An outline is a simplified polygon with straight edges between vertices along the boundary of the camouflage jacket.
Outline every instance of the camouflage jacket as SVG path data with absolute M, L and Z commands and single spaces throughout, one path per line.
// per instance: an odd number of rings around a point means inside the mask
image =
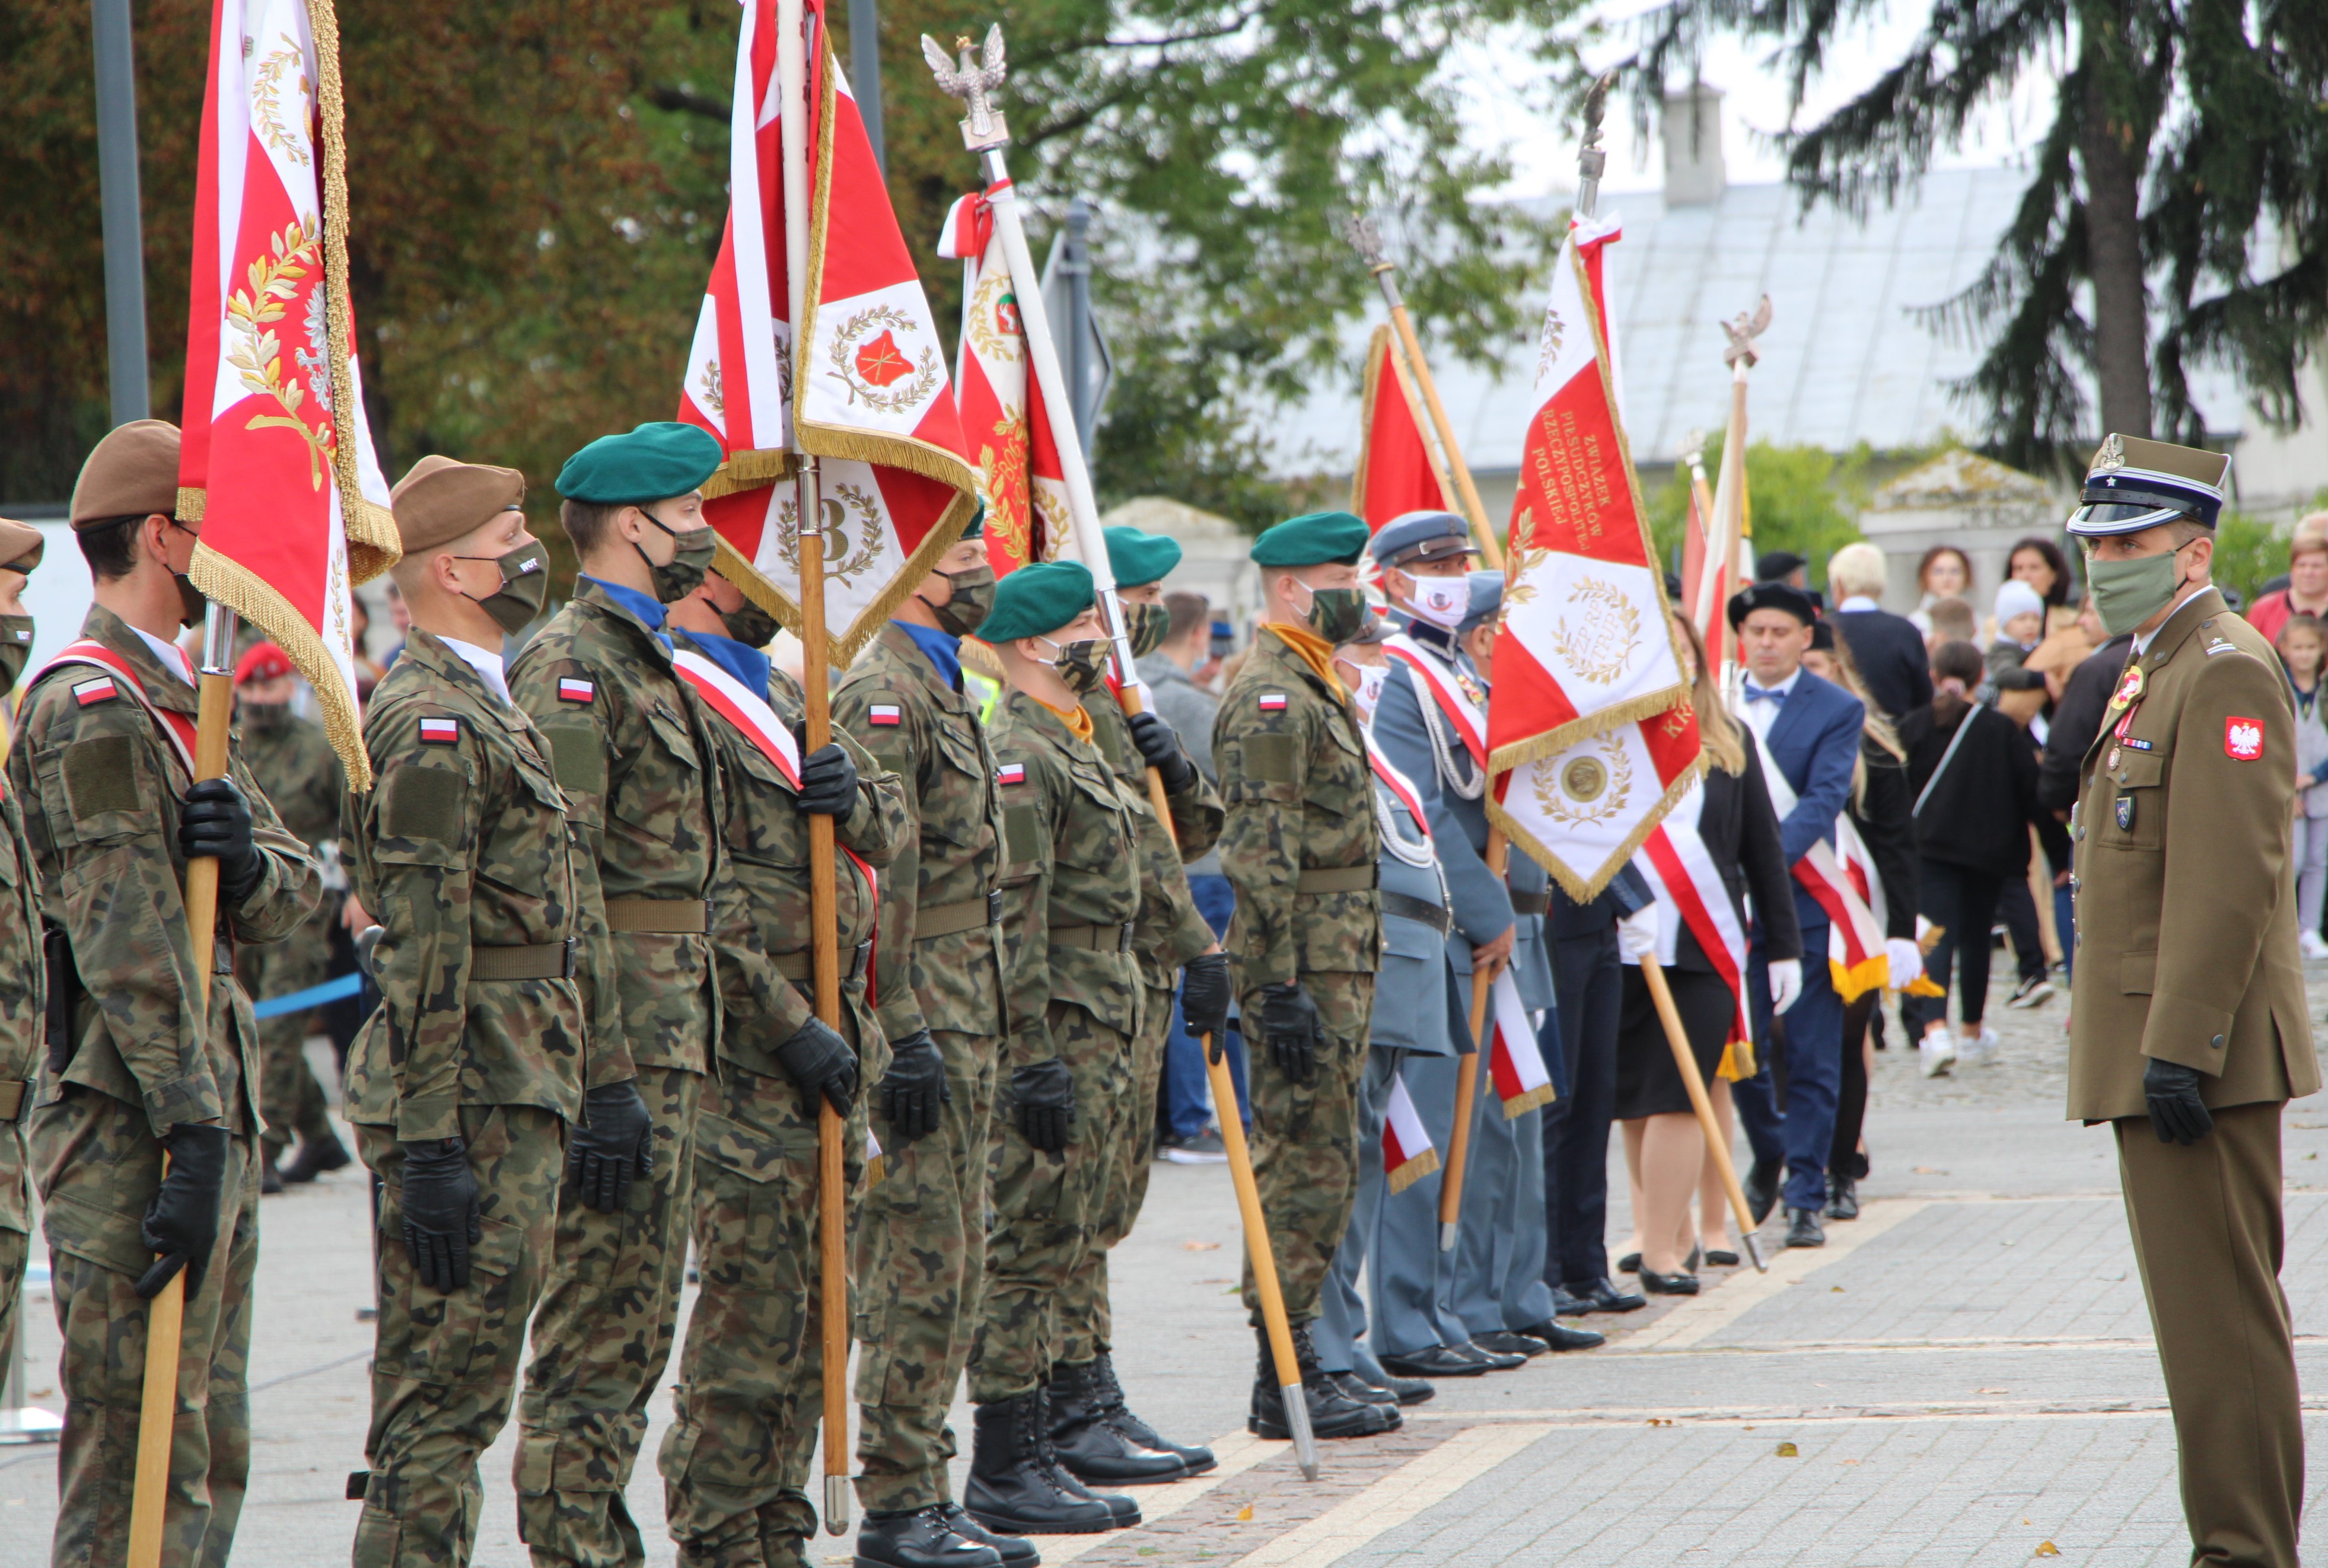
M 1250 654 L 1225 692 L 1216 722 L 1213 745 L 1227 814 L 1220 846 L 1223 867 L 1236 896 L 1236 911 L 1226 943 L 1242 991 L 1294 980 L 1305 972 L 1376 972 L 1382 941 L 1379 898 L 1375 887 L 1379 845 L 1368 760 L 1355 707 L 1331 689 L 1284 640 L 1264 629 L 1256 634 Z
M 774 1052 L 814 1014 L 809 877 L 810 819 L 797 810 L 796 789 L 756 742 L 708 703 L 703 705 L 703 723 L 719 769 L 725 868 L 715 902 L 718 981 L 724 1007 L 719 1056 L 756 1074 L 781 1075 Z M 877 889 L 847 854 L 835 852 L 837 932 L 843 973 L 844 1034 L 853 1034 L 868 1083 L 887 1069 L 887 1047 L 867 1000 L 864 972 L 877 940 Z M 836 848 L 853 851 L 878 874 L 911 830 L 904 789 L 895 775 L 843 732 L 834 733 L 859 771 L 859 801 L 847 817 L 834 819 Z M 805 696 L 788 674 L 772 670 L 767 699 L 778 720 L 796 735 L 805 718 Z M 690 646 L 686 633 L 677 632 L 678 646 Z
M 1174 970 L 1214 944 L 1216 935 L 1195 906 L 1184 865 L 1210 850 L 1220 834 L 1225 814 L 1216 791 L 1192 765 L 1193 784 L 1165 798 L 1172 818 L 1169 829 L 1158 821 L 1150 792 L 1147 764 L 1132 739 L 1129 720 L 1114 696 L 1103 689 L 1088 695 L 1083 705 L 1094 721 L 1094 741 L 1132 801 L 1141 866 L 1141 903 L 1134 942 L 1143 979 L 1150 986 L 1170 987 Z
M 400 1141 L 458 1136 L 460 1105 L 532 1104 L 578 1121 L 583 1089 L 635 1075 L 624 1042 L 594 863 L 569 822 L 541 734 L 526 713 L 502 701 L 452 648 L 416 627 L 401 656 L 373 692 L 363 732 L 377 785 L 344 803 L 344 834 L 359 899 L 385 926 L 373 962 L 382 1001 L 361 1031 L 348 1061 L 347 1113 L 351 1122 L 393 1127 Z M 572 974 L 511 980 L 478 974 L 481 954 L 571 943 Z
M 29 1232 L 32 1220 L 19 1132 L 32 1097 L 46 999 L 39 888 L 23 809 L 15 788 L 0 789 L 0 1092 L 19 1098 L 16 1114 L 0 1125 L 0 1229 Z
M 834 721 L 899 778 L 909 821 L 882 887 L 878 993 L 880 1019 L 891 1040 L 925 1027 L 999 1041 L 1004 1031 L 1003 990 L 995 929 L 982 916 L 990 893 L 1000 886 L 1002 817 L 994 753 L 972 698 L 945 686 L 928 658 L 906 633 L 888 624 L 859 657 L 833 696 Z M 926 934 L 925 915 L 937 912 L 940 934 Z
M 1140 915 L 1141 878 L 1137 854 L 1137 816 L 1127 793 L 1094 745 L 1076 738 L 1056 711 L 1022 692 L 1009 690 L 998 705 L 993 736 L 1004 813 L 1003 892 L 1009 1029 L 1004 1065 L 1007 1069 L 1056 1057 L 1046 1019 L 1053 1001 L 1082 1007 L 1103 1025 L 1128 1037 L 1137 1031 L 1141 998 L 1140 975 L 1126 934 Z
M 239 723 L 236 735 L 241 756 L 285 826 L 312 850 L 340 834 L 343 797 L 348 794 L 344 769 L 320 724 L 286 711 L 274 724 Z
M 697 698 L 671 671 L 671 653 L 652 632 L 597 586 L 583 578 L 575 596 L 530 642 L 508 671 L 512 695 L 546 736 L 569 815 L 596 860 L 610 931 L 624 1043 L 636 1064 L 706 1072 L 719 1025 L 707 914 L 720 872 L 718 782 Z
M 257 1128 L 256 1026 L 248 997 L 233 973 L 233 944 L 279 941 L 314 912 L 320 892 L 317 870 L 302 845 L 281 823 L 239 755 L 230 754 L 230 774 L 249 799 L 262 872 L 246 897 L 230 908 L 222 899 L 211 953 L 191 952 L 183 893 L 186 864 L 178 849 L 178 808 L 192 781 L 176 748 L 134 695 L 98 685 L 108 679 L 89 665 L 70 664 L 37 678 L 23 699 L 17 741 L 7 760 L 10 790 L 24 806 L 24 830 L 38 868 L 44 919 L 66 934 L 80 988 L 68 1027 L 69 1044 L 43 1077 L 43 1098 L 54 1098 L 71 1082 L 143 1107 L 156 1136 L 181 1122 L 219 1122 L 241 1133 Z M 92 606 L 80 631 L 124 660 L 156 708 L 194 718 L 196 690 L 163 666 L 137 632 L 103 606 Z M 205 1016 L 184 1005 L 199 986 L 197 963 L 208 963 L 211 978 Z

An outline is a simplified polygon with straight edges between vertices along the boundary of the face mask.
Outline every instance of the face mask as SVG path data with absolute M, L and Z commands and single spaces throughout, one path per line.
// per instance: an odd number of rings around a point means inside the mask
M 1122 606 L 1133 656 L 1137 658 L 1145 657 L 1161 646 L 1169 628 L 1169 612 L 1163 605 L 1138 602 L 1124 602 Z
M 499 568 L 502 585 L 493 594 L 480 600 L 466 595 L 483 608 L 505 634 L 516 634 L 539 615 L 545 601 L 548 580 L 545 554 L 538 541 L 498 557 L 462 557 L 455 559 L 469 560 L 490 560 Z
M 1375 711 L 1389 671 L 1387 665 L 1355 667 L 1355 681 L 1347 674 L 1354 667 L 1340 662 L 1336 671 L 1351 688 L 1354 700 L 1362 718 L 1370 720 Z
M 722 614 L 722 619 L 730 638 L 751 648 L 762 649 L 774 640 L 779 629 L 779 624 L 775 616 L 747 598 L 738 609 Z
M 1364 624 L 1367 609 L 1363 591 L 1355 587 L 1311 589 L 1312 604 L 1309 614 L 1310 628 L 1327 643 L 1338 644 L 1349 639 Z
M 174 577 L 181 597 L 182 610 L 181 624 L 184 627 L 193 627 L 203 622 L 208 604 L 207 598 L 192 582 L 190 577 L 183 573 L 174 573 Z
M 657 566 L 634 541 L 634 547 L 650 567 L 656 599 L 666 606 L 685 596 L 699 586 L 716 556 L 716 534 L 708 525 L 681 534 L 643 509 L 642 515 L 672 538 L 676 549 L 671 562 Z
M 28 662 L 35 633 L 35 619 L 29 615 L 0 615 L 0 694 L 13 689 Z
M 1410 602 L 1416 615 L 1431 624 L 1446 630 L 1453 630 L 1467 615 L 1469 595 L 1468 580 L 1463 577 L 1414 577 Z
M 2169 604 L 2182 581 L 2178 570 L 2178 551 L 2131 559 L 2088 559 L 2088 587 L 2106 630 L 2114 635 L 2131 633 Z
M 1089 694 L 1102 684 L 1107 663 L 1107 643 L 1102 639 L 1082 639 L 1063 645 L 1045 637 L 1041 640 L 1060 650 L 1054 666 L 1065 684 L 1079 697 Z
M 924 601 L 943 630 L 956 637 L 973 635 L 984 623 L 994 603 L 997 583 L 991 566 L 982 564 L 953 573 L 940 573 L 950 584 L 950 598 L 943 606 Z

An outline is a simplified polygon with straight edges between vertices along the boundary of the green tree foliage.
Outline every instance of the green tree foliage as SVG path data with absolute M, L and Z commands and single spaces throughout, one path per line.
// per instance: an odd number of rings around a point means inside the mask
M 2179 5 L 2170 0 L 1932 0 L 1924 30 L 1874 84 L 1815 124 L 1785 136 L 1789 180 L 1804 199 L 1857 208 L 1910 188 L 1987 106 L 2005 99 L 2026 74 L 2059 79 L 2052 118 L 2034 155 L 2033 179 L 1988 266 L 1967 291 L 1935 313 L 1934 324 L 1983 346 L 1985 357 L 1957 390 L 1981 412 L 1992 452 L 2032 471 L 2078 457 L 2102 429 L 2196 442 L 2207 433 L 2189 395 L 2189 370 L 2205 362 L 2233 368 L 2269 421 L 2289 429 L 2302 418 L 2296 379 L 2328 321 L 2328 0 L 2262 0 L 2255 5 Z M 1835 42 L 1883 11 L 1873 0 L 1676 0 L 1650 16 L 1638 69 L 1647 83 L 1660 84 L 1718 31 L 1776 42 L 1798 106 Z
M 1824 587 L 1827 559 L 1835 550 L 1863 537 L 1855 521 L 1867 501 L 1866 468 L 1873 455 L 1864 447 L 1841 458 L 1812 446 L 1778 446 L 1765 440 L 1750 443 L 1745 463 L 1753 547 L 1757 554 L 1776 550 L 1790 550 L 1805 559 L 1813 586 Z M 1659 562 L 1669 566 L 1677 559 L 1691 501 L 1688 469 L 1676 466 L 1668 481 L 1649 498 L 1650 529 Z M 1710 439 L 1704 458 L 1710 483 L 1718 479 L 1722 437 Z
M 2238 591 L 2243 605 L 2252 605 L 2265 582 L 2286 573 L 2288 567 L 2288 535 L 2269 521 L 2228 508 L 2220 515 L 2216 530 L 2211 577 L 2217 585 Z

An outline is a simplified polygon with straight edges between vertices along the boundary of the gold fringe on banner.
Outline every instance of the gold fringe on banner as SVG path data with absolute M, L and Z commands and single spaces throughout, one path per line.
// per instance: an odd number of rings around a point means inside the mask
M 1556 1101 L 1557 1094 L 1554 1086 L 1547 1083 L 1511 1098 L 1500 1101 L 1505 1120 L 1515 1120 L 1531 1111 Z
M 1403 1191 L 1423 1178 L 1441 1169 L 1440 1158 L 1436 1149 L 1427 1149 L 1421 1154 L 1403 1162 L 1386 1175 L 1386 1189 L 1394 1195 Z
M 229 607 L 279 645 L 314 690 L 326 735 L 346 770 L 351 792 L 367 793 L 374 782 L 352 690 L 319 632 L 277 588 L 243 564 L 197 543 L 188 576 L 207 597 Z
M 1489 790 L 1484 803 L 1490 823 L 1503 831 L 1508 840 L 1544 869 L 1572 899 L 1583 904 L 1596 897 L 1706 769 L 1709 762 L 1703 751 L 1679 773 L 1620 846 L 1590 874 L 1582 877 L 1566 864 L 1556 851 L 1533 836 Z
M 732 453 L 699 488 L 706 502 L 784 479 L 792 474 L 792 455 L 782 449 L 754 449 Z

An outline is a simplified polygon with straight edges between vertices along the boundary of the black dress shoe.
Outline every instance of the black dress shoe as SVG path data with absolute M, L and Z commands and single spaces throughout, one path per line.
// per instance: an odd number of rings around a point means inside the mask
M 933 1506 L 906 1513 L 868 1513 L 859 1532 L 855 1551 L 855 1568 L 1000 1568 L 1003 1559 L 995 1549 L 954 1530 L 943 1506 Z
M 1859 1217 L 1860 1207 L 1855 1192 L 1855 1181 L 1850 1178 L 1831 1176 L 1828 1182 L 1829 1199 L 1826 1211 L 1826 1217 L 1833 1220 L 1850 1221 Z
M 1385 1371 L 1383 1383 L 1378 1385 L 1387 1387 L 1394 1396 L 1399 1406 L 1403 1407 L 1428 1402 L 1435 1395 L 1435 1387 L 1429 1380 L 1398 1376 Z
M 949 1502 L 940 1506 L 951 1528 L 957 1535 L 991 1548 L 997 1552 L 1005 1568 L 1037 1568 L 1041 1555 L 1032 1542 L 1020 1536 L 990 1531 L 970 1516 L 958 1502 Z
M 1605 1336 L 1592 1330 L 1572 1328 L 1561 1323 L 1554 1318 L 1519 1330 L 1528 1337 L 1544 1342 L 1554 1352 L 1598 1347 L 1606 1343 Z
M 1824 1246 L 1826 1239 L 1817 1211 L 1811 1208 L 1788 1207 L 1789 1227 L 1784 1242 L 1787 1246 L 1807 1248 Z
M 1385 1385 L 1373 1384 L 1355 1371 L 1327 1374 L 1328 1378 L 1347 1396 L 1360 1403 L 1394 1407 L 1400 1404 L 1395 1393 Z
M 1744 1190 L 1750 1212 L 1758 1226 L 1766 1220 L 1777 1203 L 1783 1169 L 1782 1161 L 1767 1161 L 1759 1158 L 1752 1162 L 1744 1185 Z
M 1644 1266 L 1638 1275 L 1644 1291 L 1649 1294 L 1694 1296 L 1699 1293 L 1699 1282 L 1694 1273 L 1683 1272 L 1661 1274 Z
M 1544 1341 L 1524 1333 L 1506 1330 L 1497 1330 L 1475 1336 L 1472 1342 L 1478 1347 L 1496 1354 L 1518 1356 L 1525 1359 L 1548 1352 L 1550 1346 Z
M 1484 1366 L 1487 1371 L 1507 1371 L 1525 1365 L 1526 1357 L 1489 1349 L 1473 1340 L 1447 1347 L 1453 1353 Z
M 1065 1468 L 1085 1485 L 1107 1487 L 1169 1483 L 1185 1478 L 1189 1471 L 1178 1454 L 1138 1443 L 1102 1419 L 1094 1362 L 1056 1365 L 1047 1392 L 1050 1442 Z
M 1642 1254 L 1638 1252 L 1632 1252 L 1622 1255 L 1618 1262 L 1618 1271 L 1629 1273 L 1638 1272 L 1641 1265 Z
M 1581 1316 L 1594 1310 L 1591 1304 L 1576 1297 L 1564 1286 L 1553 1286 L 1551 1290 L 1555 1317 Z
M 1595 1281 L 1566 1282 L 1563 1288 L 1582 1305 L 1582 1312 L 1628 1312 L 1647 1306 L 1646 1297 L 1638 1293 L 1620 1291 L 1606 1277 Z
M 1738 1253 L 1725 1249 L 1713 1249 L 1705 1253 L 1704 1261 L 1708 1266 L 1735 1267 L 1742 1261 Z
M 1429 1379 L 1478 1376 L 1490 1369 L 1487 1359 L 1466 1357 L 1443 1346 L 1432 1346 L 1413 1353 L 1378 1356 L 1378 1359 L 1386 1372 L 1407 1377 Z

